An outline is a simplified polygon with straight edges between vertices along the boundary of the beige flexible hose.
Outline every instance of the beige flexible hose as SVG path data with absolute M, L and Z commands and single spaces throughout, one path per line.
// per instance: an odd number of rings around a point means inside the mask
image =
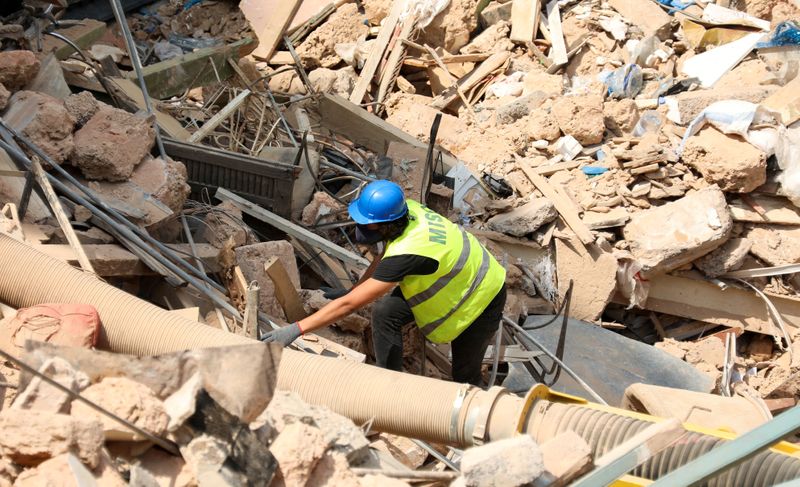
M 0 301 L 16 307 L 26 307 L 49 302 L 78 302 L 91 304 L 97 309 L 103 326 L 99 346 L 116 352 L 140 355 L 149 355 L 193 348 L 251 343 L 249 339 L 198 323 L 169 312 L 105 283 L 96 277 L 40 252 L 34 250 L 4 233 L 0 233 Z

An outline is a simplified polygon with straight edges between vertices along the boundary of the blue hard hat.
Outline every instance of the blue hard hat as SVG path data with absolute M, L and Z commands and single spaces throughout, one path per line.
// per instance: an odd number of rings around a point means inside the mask
M 405 215 L 408 211 L 403 191 L 401 187 L 395 183 L 387 180 L 379 180 L 370 183 L 363 189 L 359 197 L 351 203 L 348 208 L 350 216 L 356 223 L 361 224 L 379 223 L 393 221 Z

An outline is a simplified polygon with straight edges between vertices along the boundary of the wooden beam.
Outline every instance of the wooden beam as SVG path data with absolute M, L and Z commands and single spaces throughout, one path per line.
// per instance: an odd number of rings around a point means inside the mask
M 404 10 L 405 2 L 394 2 L 393 7 L 388 17 L 384 20 L 380 31 L 372 46 L 358 79 L 349 99 L 354 104 L 361 104 L 370 86 L 376 71 L 382 59 L 397 25 L 400 16 Z
M 94 273 L 95 271 L 80 242 L 71 225 L 58 197 L 52 187 L 42 166 L 38 157 L 34 155 L 31 157 L 32 169 L 37 182 L 42 189 L 52 210 L 54 215 L 70 246 L 76 254 L 81 268 L 86 271 Z
M 683 317 L 724 326 L 742 328 L 748 331 L 773 335 L 775 330 L 764 302 L 752 291 L 730 286 L 724 291 L 711 282 L 666 274 L 649 279 L 650 288 L 647 301 L 643 304 L 644 309 Z M 766 294 L 777 309 L 786 324 L 795 328 L 800 326 L 800 299 L 787 296 Z M 618 294 L 615 298 L 615 302 L 627 305 L 627 299 Z
M 170 137 L 182 141 L 186 141 L 191 135 L 178 120 L 166 113 L 154 107 L 154 113 L 159 127 Z M 134 106 L 142 110 L 147 109 L 141 89 L 132 80 L 125 78 L 111 77 L 112 89 L 118 88 L 120 94 L 128 98 Z M 157 102 L 151 98 L 151 105 L 155 107 Z
M 404 20 L 400 31 L 384 66 L 379 85 L 378 92 L 375 99 L 378 103 L 382 103 L 393 85 L 400 70 L 403 56 L 405 55 L 406 47 L 402 41 L 409 39 L 415 29 L 416 23 L 416 19 L 410 17 Z M 404 4 L 402 1 L 398 3 Z
M 204 123 L 198 130 L 191 135 L 187 141 L 189 143 L 196 143 L 200 142 L 225 120 L 233 114 L 245 102 L 252 92 L 246 88 L 234 98 L 224 107 L 218 112 Z
M 259 43 L 251 55 L 262 60 L 269 60 L 283 38 L 285 32 L 303 2 L 302 0 L 241 0 L 239 8 L 255 32 Z
M 512 24 L 510 38 L 512 41 L 521 43 L 532 42 L 536 36 L 539 23 L 539 17 L 541 8 L 538 0 L 512 0 L 511 20 Z
M 103 277 L 130 277 L 159 275 L 152 270 L 135 255 L 121 246 L 112 244 L 85 244 L 83 248 L 96 273 Z M 32 248 L 53 257 L 74 265 L 78 263 L 77 256 L 74 250 L 67 244 L 33 244 Z M 198 256 L 203 262 L 205 268 L 209 273 L 217 272 L 221 270 L 218 260 L 219 250 L 210 244 L 195 244 Z M 191 247 L 187 244 L 167 245 L 178 252 L 187 254 L 191 252 Z
M 586 245 L 593 243 L 595 239 L 592 233 L 580 218 L 578 211 L 575 205 L 563 191 L 555 186 L 551 185 L 547 179 L 539 174 L 524 160 L 518 159 L 517 164 L 534 186 L 547 198 L 552 202 L 564 221 L 575 233 L 583 244 Z
M 456 85 L 434 98 L 430 106 L 441 110 L 445 108 L 459 97 L 458 92 L 459 89 L 466 93 L 476 86 L 487 76 L 499 68 L 507 63 L 512 54 L 506 51 L 501 51 L 493 54 L 474 69 L 458 80 Z
M 161 99 L 179 95 L 194 87 L 200 87 L 224 81 L 235 73 L 227 61 L 230 58 L 239 58 L 242 51 L 246 51 L 254 42 L 251 38 L 246 38 L 231 44 L 221 46 L 199 49 L 193 52 L 144 67 L 142 71 L 149 94 L 154 98 Z
M 293 285 L 286 270 L 277 256 L 272 256 L 264 265 L 266 272 L 275 285 L 275 296 L 284 311 L 288 321 L 295 322 L 306 317 L 306 313 L 297 291 Z
M 682 437 L 686 432 L 678 419 L 672 418 L 653 424 L 609 451 L 595 461 L 596 469 L 573 483 L 572 487 L 586 487 L 612 484 L 616 480 L 657 454 Z
M 547 6 L 547 23 L 550 31 L 551 43 L 551 47 L 549 55 L 553 62 L 553 66 L 562 66 L 568 63 L 567 51 L 562 28 L 560 9 L 558 5 L 558 0 L 551 0 Z
M 63 28 L 56 29 L 55 32 L 64 36 L 71 40 L 82 49 L 87 49 L 96 41 L 103 36 L 107 29 L 106 23 L 98 20 L 88 18 L 81 20 L 79 24 Z M 41 36 L 43 54 L 53 52 L 58 60 L 63 60 L 67 58 L 75 52 L 73 48 L 63 41 L 52 36 L 46 35 Z
M 330 254 L 356 267 L 366 268 L 370 263 L 363 257 L 345 249 L 314 233 L 250 202 L 222 188 L 218 188 L 215 197 L 221 201 L 228 201 L 233 203 L 244 212 L 251 216 L 271 225 L 282 231 Z

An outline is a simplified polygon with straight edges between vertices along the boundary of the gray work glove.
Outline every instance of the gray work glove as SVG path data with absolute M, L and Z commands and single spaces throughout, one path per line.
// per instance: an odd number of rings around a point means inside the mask
M 318 289 L 324 292 L 323 296 L 327 299 L 332 300 L 337 299 L 349 293 L 349 290 L 345 289 L 337 289 L 323 286 Z
M 293 342 L 302 335 L 302 331 L 298 323 L 295 323 L 276 329 L 265 334 L 261 339 L 264 342 L 273 342 L 282 344 L 283 346 L 287 346 Z

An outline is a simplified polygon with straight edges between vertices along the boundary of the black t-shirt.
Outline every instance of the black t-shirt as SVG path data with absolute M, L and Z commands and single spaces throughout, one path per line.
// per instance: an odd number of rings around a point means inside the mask
M 427 257 L 409 254 L 384 257 L 377 266 L 371 277 L 382 282 L 389 282 L 396 283 L 401 281 L 406 275 L 430 275 L 437 271 L 439 264 L 437 260 Z

